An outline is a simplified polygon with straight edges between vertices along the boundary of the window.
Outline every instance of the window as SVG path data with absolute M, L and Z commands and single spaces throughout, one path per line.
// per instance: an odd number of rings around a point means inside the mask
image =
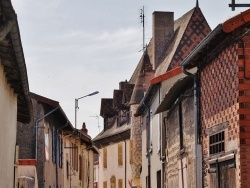
M 82 164 L 83 160 L 82 162 L 82 157 L 83 156 L 79 155 L 79 180 L 82 180 L 83 178 L 82 179 L 83 175 L 83 162 Z
M 157 148 L 159 154 L 161 150 L 161 118 L 160 114 L 157 115 L 158 123 L 157 121 L 158 125 L 157 135 L 158 137 L 158 141 Z
M 132 112 L 128 111 L 126 113 L 126 118 L 127 124 L 130 124 L 131 122 L 131 114 L 130 113 Z
M 107 188 L 107 181 L 104 181 L 103 184 L 103 188 Z
M 123 180 L 122 179 L 118 179 L 118 188 L 123 188 Z
M 118 146 L 118 164 L 119 166 L 123 165 L 123 150 L 122 143 L 119 143 Z
M 107 148 L 103 148 L 103 168 L 107 168 Z
M 116 186 L 116 178 L 113 174 L 110 179 L 110 186 L 111 188 L 115 188 Z
M 70 172 L 69 169 L 70 169 L 68 159 L 66 162 L 66 167 L 67 179 L 69 179 Z
M 49 156 L 50 152 L 49 154 L 49 147 L 50 149 L 49 144 L 49 133 L 45 133 L 44 137 L 45 135 L 44 142 L 44 148 L 45 152 L 44 150 L 45 154 L 45 161 L 49 161 Z
M 214 154 L 215 154 L 225 151 L 225 144 L 224 131 L 222 131 L 220 132 L 215 134 L 209 137 L 209 151 L 211 155 Z
M 58 143 L 59 151 L 59 157 L 58 155 L 59 161 L 58 160 L 59 163 L 59 167 L 62 168 L 63 166 L 63 140 L 60 136 L 59 138 L 59 145 Z
M 71 159 L 73 170 L 79 171 L 78 170 L 78 148 L 76 144 L 72 143 L 71 144 Z
M 55 163 L 56 163 L 56 131 L 53 126 L 52 133 L 52 162 Z

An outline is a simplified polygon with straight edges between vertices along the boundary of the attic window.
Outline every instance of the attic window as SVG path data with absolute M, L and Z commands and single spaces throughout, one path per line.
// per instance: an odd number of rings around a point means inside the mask
M 209 151 L 211 155 L 214 154 L 221 153 L 219 152 L 224 152 L 225 150 L 225 140 L 224 131 L 222 131 L 220 132 L 210 136 L 209 139 Z
M 242 42 L 238 42 L 238 48 L 243 48 L 243 46 Z
M 239 54 L 241 55 L 238 55 L 238 59 L 244 59 L 244 55 L 243 54 Z

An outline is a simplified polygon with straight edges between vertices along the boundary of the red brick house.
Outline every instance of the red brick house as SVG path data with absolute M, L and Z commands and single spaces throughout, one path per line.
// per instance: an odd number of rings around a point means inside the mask
M 197 110 L 198 114 L 197 119 L 198 142 L 202 144 L 203 166 L 203 187 L 210 187 L 231 188 L 240 187 L 245 188 L 250 187 L 250 173 L 249 169 L 250 159 L 249 153 L 250 149 L 250 131 L 249 127 L 250 119 L 250 73 L 250 68 L 249 64 L 250 60 L 250 10 L 247 10 L 217 26 L 190 54 L 182 63 L 183 71 L 188 71 L 189 68 L 198 67 L 197 75 L 197 97 L 198 101 Z

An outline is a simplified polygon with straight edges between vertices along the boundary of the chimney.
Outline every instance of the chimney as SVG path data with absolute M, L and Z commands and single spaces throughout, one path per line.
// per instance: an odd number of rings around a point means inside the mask
M 161 59 L 160 59 L 164 52 L 164 51 L 171 40 L 173 36 L 174 32 L 174 13 L 172 12 L 163 12 L 155 11 L 157 12 L 153 12 L 153 21 L 152 25 L 153 25 L 152 31 L 153 37 L 153 68 L 155 71 L 160 64 Z
M 88 128 L 87 130 L 85 122 L 83 122 L 81 132 L 86 134 L 87 136 L 88 132 Z

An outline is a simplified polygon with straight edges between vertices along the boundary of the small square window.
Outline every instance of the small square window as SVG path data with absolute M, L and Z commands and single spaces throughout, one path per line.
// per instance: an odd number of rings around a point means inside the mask
M 224 131 L 217 133 L 209 137 L 209 150 L 210 154 L 215 154 L 220 153 L 225 151 L 225 142 Z

